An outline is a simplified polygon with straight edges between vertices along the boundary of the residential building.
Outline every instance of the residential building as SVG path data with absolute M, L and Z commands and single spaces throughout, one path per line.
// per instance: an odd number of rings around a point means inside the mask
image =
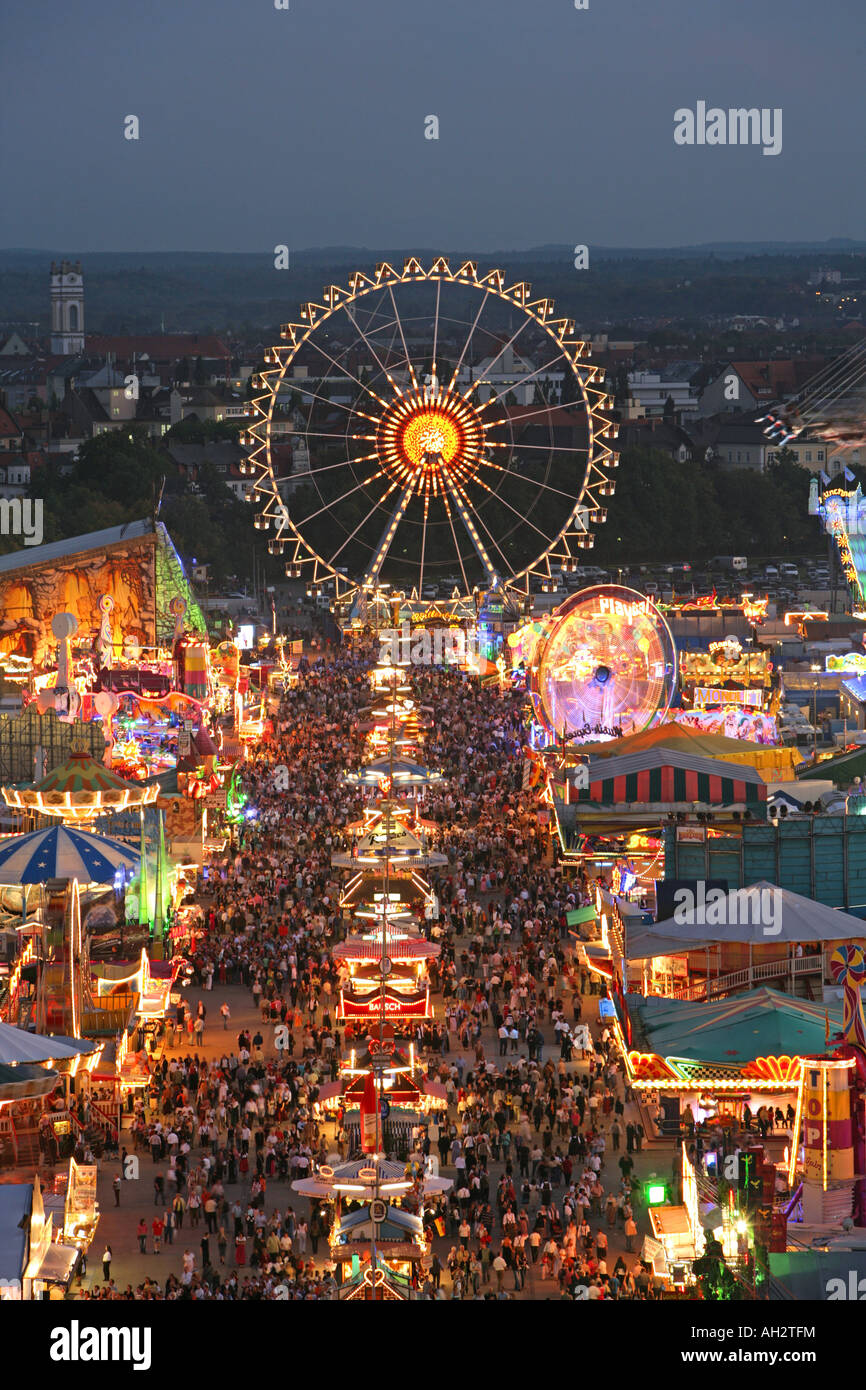
M 702 365 L 697 362 L 673 362 L 661 370 L 639 370 L 628 373 L 629 395 L 637 402 L 643 416 L 662 416 L 672 400 L 674 410 L 681 415 L 696 414 L 698 410 L 699 400 L 693 381 Z
M 724 412 L 731 413 L 744 412 L 761 415 L 770 407 L 795 395 L 827 363 L 825 358 L 804 358 L 758 361 L 729 361 L 704 388 L 700 396 L 699 413 L 704 419 Z

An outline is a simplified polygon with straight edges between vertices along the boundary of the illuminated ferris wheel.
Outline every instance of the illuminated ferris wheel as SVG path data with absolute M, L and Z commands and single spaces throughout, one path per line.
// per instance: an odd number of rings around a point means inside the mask
M 500 269 L 481 275 L 472 261 L 453 271 L 442 256 L 427 269 L 413 257 L 399 270 L 383 262 L 371 276 L 356 270 L 345 288 L 332 284 L 281 331 L 282 343 L 265 353 L 265 370 L 253 379 L 252 422 L 241 440 L 251 447 L 245 470 L 255 476 L 256 527 L 274 531 L 268 549 L 286 555 L 286 573 L 315 587 L 331 582 L 338 600 L 383 588 L 420 596 L 455 589 L 462 595 L 500 585 L 529 589 L 531 575 L 548 581 L 577 568 L 577 553 L 592 546 L 594 526 L 604 521 L 618 459 L 601 368 L 590 365 L 570 319 L 555 317 L 551 299 L 532 299 L 528 283 L 508 284 Z

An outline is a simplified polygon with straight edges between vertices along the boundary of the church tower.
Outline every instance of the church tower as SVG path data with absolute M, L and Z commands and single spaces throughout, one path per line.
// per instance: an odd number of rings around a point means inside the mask
M 73 263 L 65 260 L 59 264 L 51 263 L 51 353 L 61 355 L 73 355 L 83 352 L 85 344 L 83 275 L 80 262 Z

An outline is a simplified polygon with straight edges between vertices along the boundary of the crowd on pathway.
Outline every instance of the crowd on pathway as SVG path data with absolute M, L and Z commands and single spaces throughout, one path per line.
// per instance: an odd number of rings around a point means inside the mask
M 628 1093 L 607 1031 L 593 1044 L 580 1017 L 593 980 L 574 960 L 565 914 L 589 900 L 590 882 L 555 866 L 532 792 L 524 790 L 522 695 L 485 686 L 456 670 L 425 668 L 412 670 L 415 698 L 434 712 L 424 747 L 425 761 L 445 775 L 426 791 L 423 807 L 431 847 L 448 858 L 429 874 L 439 905 L 438 918 L 419 924 L 442 948 L 430 971 L 438 1021 L 418 1025 L 414 1040 L 431 1079 L 446 1087 L 449 1108 L 418 1142 L 453 1178 L 452 1192 L 427 1214 L 451 1244 L 416 1281 L 421 1298 L 447 1297 L 470 1297 L 509 1297 L 525 1289 L 529 1275 L 540 1277 L 543 1297 L 637 1298 L 655 1296 L 654 1280 L 636 1260 L 638 1190 L 632 1172 L 643 1131 L 625 1118 Z M 196 892 L 197 927 L 188 965 L 203 1000 L 167 1031 L 147 1092 L 134 1105 L 128 1141 L 152 1167 L 155 1215 L 136 1231 L 143 1253 L 197 1238 L 183 1253 L 183 1273 L 118 1291 L 110 1280 L 110 1253 L 96 1297 L 330 1299 L 338 1295 L 327 1239 L 329 1210 L 303 1198 L 287 1204 L 285 1184 L 312 1172 L 334 1152 L 351 1154 L 342 1123 L 326 1127 L 313 1111 L 320 1084 L 332 1079 L 353 1040 L 335 1018 L 341 972 L 329 948 L 346 933 L 331 854 L 352 844 L 346 827 L 361 815 L 365 791 L 343 775 L 363 761 L 372 649 L 354 648 L 306 668 L 272 720 L 272 732 L 243 770 L 250 811 L 230 853 L 210 861 Z M 222 990 L 233 984 L 248 988 L 260 1025 L 236 1032 Z M 608 1239 L 621 1232 L 627 1257 L 608 1258 Z M 200 1049 L 218 1035 L 223 1054 L 207 1060 Z M 275 1024 L 282 1024 L 286 1048 L 271 1057 Z M 282 764 L 288 771 L 288 790 L 276 790 L 274 773 Z

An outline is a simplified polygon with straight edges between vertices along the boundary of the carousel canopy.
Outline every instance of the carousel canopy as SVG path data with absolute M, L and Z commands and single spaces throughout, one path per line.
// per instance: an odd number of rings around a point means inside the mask
M 341 901 L 343 906 L 352 907 L 370 903 L 381 917 L 382 909 L 380 900 L 387 890 L 389 902 L 395 911 L 399 911 L 401 905 L 426 903 L 430 896 L 430 889 L 416 879 L 392 876 L 386 881 L 384 874 L 371 873 L 359 873 L 347 886 Z
M 417 785 L 441 779 L 442 774 L 410 760 L 396 757 L 392 762 L 388 756 L 382 756 L 371 761 L 358 770 L 344 774 L 348 782 L 359 782 L 366 785 L 373 785 L 393 778 L 394 784 L 407 785 Z
M 91 820 L 97 815 L 155 802 L 158 791 L 156 787 L 124 779 L 82 749 L 72 752 L 66 761 L 56 767 L 42 780 L 27 788 L 1 787 L 0 792 L 7 804 L 18 809 L 59 816 L 67 820 Z
M 386 935 L 388 956 L 393 960 L 414 961 L 437 957 L 441 952 L 441 946 L 420 936 L 396 936 L 389 931 Z M 383 946 L 380 934 L 377 938 L 355 937 L 332 947 L 332 954 L 336 960 L 353 961 L 379 961 L 383 954 Z
M 61 1036 L 40 1035 L 0 1022 L 0 1065 L 14 1066 L 24 1063 L 41 1063 L 65 1060 L 76 1056 L 89 1054 L 95 1051 L 99 1044 L 90 1040 L 78 1040 Z
M 15 1101 L 47 1095 L 53 1091 L 59 1075 L 56 1070 L 33 1064 L 24 1064 L 16 1066 L 0 1064 L 0 1102 Z
M 448 862 L 445 854 L 429 851 L 419 838 L 396 820 L 384 819 L 371 830 L 357 838 L 351 851 L 340 851 L 331 856 L 334 867 L 358 867 L 362 864 L 388 860 L 392 862 L 415 861 L 429 865 L 441 865 Z
M 310 1177 L 297 1180 L 292 1183 L 292 1189 L 302 1195 L 313 1196 L 335 1196 L 340 1194 L 364 1201 L 373 1196 L 377 1185 L 382 1195 L 394 1194 L 397 1188 L 409 1190 L 414 1180 L 407 1178 L 405 1164 L 382 1158 L 375 1160 L 370 1156 L 343 1163 L 332 1169 L 325 1167 Z M 451 1179 L 433 1177 L 429 1174 L 424 1177 L 424 1190 L 427 1195 L 448 1191 L 452 1185 Z
M 82 883 L 108 883 L 113 881 L 119 868 L 137 871 L 140 856 L 138 852 L 116 840 L 63 825 L 25 835 L 6 838 L 0 842 L 0 884 L 42 884 L 51 879 L 75 879 Z

